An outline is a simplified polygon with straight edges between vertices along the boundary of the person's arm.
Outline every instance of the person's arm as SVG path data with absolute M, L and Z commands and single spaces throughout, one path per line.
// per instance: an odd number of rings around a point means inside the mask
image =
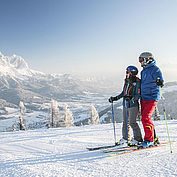
M 110 97 L 109 100 L 110 103 L 113 103 L 111 102 L 116 101 L 123 97 L 123 90 L 122 93 L 114 97 Z
M 153 77 L 157 85 L 158 86 L 163 87 L 164 83 L 163 76 L 162 78 L 162 73 L 159 68 L 156 68 L 156 70 L 154 70 L 153 75 Z

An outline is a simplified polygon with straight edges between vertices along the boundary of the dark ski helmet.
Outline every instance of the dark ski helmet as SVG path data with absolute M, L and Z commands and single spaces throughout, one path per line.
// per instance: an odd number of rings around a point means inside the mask
M 144 65 L 148 65 L 150 63 L 154 60 L 154 55 L 153 57 L 152 53 L 148 52 L 145 52 L 141 53 L 139 57 L 139 61 L 140 63 L 144 61 Z
M 128 66 L 126 69 L 127 74 L 128 73 L 131 73 L 132 76 L 136 76 L 138 73 L 138 69 L 134 66 Z

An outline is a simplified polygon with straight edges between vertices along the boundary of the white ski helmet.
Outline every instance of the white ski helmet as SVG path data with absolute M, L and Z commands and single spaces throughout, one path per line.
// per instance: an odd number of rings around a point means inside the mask
M 154 60 L 154 55 L 153 57 L 152 53 L 148 52 L 145 52 L 141 53 L 139 57 L 139 61 L 140 63 L 144 61 L 144 65 L 148 65 L 150 63 Z

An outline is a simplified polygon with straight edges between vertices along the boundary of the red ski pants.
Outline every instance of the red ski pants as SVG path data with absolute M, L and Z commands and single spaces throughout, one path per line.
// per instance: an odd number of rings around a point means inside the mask
M 154 125 L 152 121 L 152 115 L 158 102 L 156 101 L 141 101 L 141 118 L 144 129 L 145 135 L 144 140 L 153 141 L 154 139 Z

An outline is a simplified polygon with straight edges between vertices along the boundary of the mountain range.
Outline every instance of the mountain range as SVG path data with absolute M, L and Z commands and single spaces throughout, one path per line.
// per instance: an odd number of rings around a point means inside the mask
M 15 55 L 9 56 L 4 56 L 0 51 L 0 90 L 1 88 L 0 97 L 0 110 L 4 110 L 4 107 L 18 108 L 19 102 L 22 101 L 24 102 L 27 109 L 35 111 L 48 111 L 48 108 L 41 106 L 44 103 L 49 103 L 53 99 L 62 102 L 88 103 L 97 104 L 96 101 L 100 102 L 99 103 L 99 114 L 106 122 L 110 122 L 112 118 L 111 109 L 108 104 L 107 97 L 103 97 L 107 92 L 111 97 L 110 92 L 113 96 L 113 87 L 110 87 L 114 84 L 110 84 L 111 81 L 107 81 L 103 79 L 89 78 L 84 79 L 76 77 L 70 74 L 48 74 L 30 69 L 28 63 L 20 56 Z M 172 82 L 170 83 L 166 83 L 162 90 L 165 100 L 161 100 L 158 105 L 159 110 L 161 115 L 163 115 L 163 110 L 164 104 L 166 109 L 168 119 L 173 119 L 177 113 L 175 108 L 176 104 L 177 92 L 177 82 Z M 119 101 L 118 107 L 114 110 L 117 112 L 118 118 L 116 118 L 117 122 L 122 121 L 122 116 L 121 109 L 117 108 L 122 104 Z M 77 110 L 75 114 L 78 118 L 78 111 L 80 115 L 80 113 L 85 112 L 85 110 L 79 110 L 81 106 L 77 106 Z
M 83 79 L 73 76 L 69 74 L 48 74 L 30 69 L 28 63 L 20 56 L 15 55 L 9 56 L 3 55 L 0 51 L 0 90 L 1 88 L 0 97 L 0 107 L 8 106 L 12 106 L 17 107 L 20 101 L 24 102 L 32 109 L 39 109 L 32 103 L 42 103 L 47 102 L 53 99 L 60 101 L 73 101 L 78 100 L 83 97 L 87 96 L 90 94 L 101 94 L 106 92 L 107 88 L 105 84 L 104 80 L 98 80 L 91 78 Z

